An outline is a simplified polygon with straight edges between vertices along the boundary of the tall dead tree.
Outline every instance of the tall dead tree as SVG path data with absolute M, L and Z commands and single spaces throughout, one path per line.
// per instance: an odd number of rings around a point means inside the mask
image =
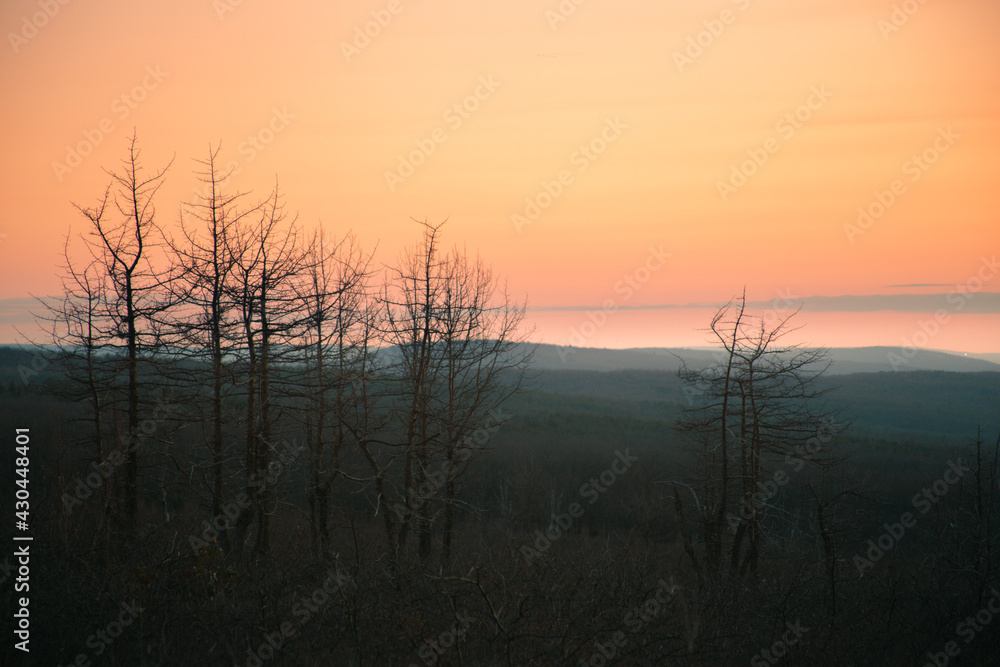
M 488 420 L 501 421 L 495 411 L 519 386 L 530 355 L 519 330 L 524 315 L 523 305 L 512 302 L 487 266 L 457 249 L 446 255 L 439 251 L 440 226 L 423 222 L 423 239 L 414 249 L 404 254 L 394 272 L 394 291 L 386 296 L 387 339 L 399 354 L 394 373 L 399 384 L 402 409 L 397 413 L 405 431 L 402 447 L 404 462 L 397 548 L 404 549 L 410 529 L 417 529 L 421 562 L 427 563 L 431 554 L 433 526 L 438 511 L 444 511 L 442 560 L 446 565 L 451 558 L 457 478 L 464 472 L 477 446 L 468 440 L 472 434 L 486 434 Z
M 688 421 L 682 422 L 681 429 L 700 432 L 702 436 L 718 440 L 704 447 L 702 455 L 705 471 L 702 487 L 702 496 L 706 508 L 712 508 L 701 513 L 706 559 L 711 566 L 717 567 L 720 561 L 725 521 L 729 506 L 730 482 L 731 401 L 740 332 L 744 328 L 745 292 L 737 307 L 731 308 L 733 301 L 717 311 L 711 320 L 710 331 L 722 348 L 716 364 L 707 369 L 690 369 L 683 364 L 678 375 L 689 387 L 688 396 L 699 396 L 697 407 L 687 412 Z M 718 488 L 714 485 L 717 478 Z
M 106 274 L 96 261 L 85 264 L 71 261 L 70 250 L 71 233 L 67 233 L 63 253 L 64 260 L 61 270 L 62 293 L 58 297 L 39 299 L 41 309 L 35 319 L 45 326 L 45 342 L 53 347 L 44 355 L 61 371 L 62 381 L 52 386 L 58 395 L 78 405 L 85 406 L 83 420 L 90 428 L 74 429 L 79 435 L 78 442 L 66 444 L 81 445 L 89 463 L 99 465 L 112 450 L 108 445 L 106 415 L 115 379 L 114 360 L 109 351 L 110 339 L 105 307 L 107 300 Z M 114 511 L 113 479 L 101 486 L 102 505 L 107 519 Z M 79 500 L 65 493 L 62 502 L 68 516 Z
M 782 344 L 782 338 L 793 330 L 789 324 L 796 311 L 784 316 L 747 314 L 745 296 L 720 308 L 712 319 L 710 332 L 723 351 L 716 363 L 700 370 L 683 366 L 679 375 L 698 398 L 694 405 L 687 407 L 678 427 L 701 440 L 706 467 L 701 479 L 702 496 L 697 509 L 702 519 L 706 564 L 718 569 L 725 540 L 722 527 L 727 524 L 733 537 L 728 546 L 730 569 L 733 574 L 755 574 L 759 557 L 762 519 L 768 505 L 759 498 L 768 460 L 790 457 L 801 458 L 804 445 L 821 433 L 828 440 L 844 427 L 834 421 L 837 414 L 821 401 L 828 389 L 819 388 L 818 380 L 829 367 L 825 350 Z M 807 456 L 813 465 L 828 466 L 836 461 L 828 449 Z
M 371 255 L 364 253 L 352 235 L 345 236 L 338 242 L 329 242 L 322 228 L 315 233 L 308 246 L 304 270 L 299 280 L 297 289 L 302 315 L 301 349 L 300 358 L 305 372 L 298 390 L 303 403 L 309 461 L 309 480 L 307 490 L 313 546 L 317 553 L 324 553 L 329 543 L 329 506 L 333 483 L 342 472 L 341 457 L 347 445 L 356 440 L 357 433 L 352 429 L 355 402 L 364 399 L 356 390 L 359 375 L 367 374 L 362 349 L 372 344 L 366 324 L 370 317 L 371 302 L 368 295 Z
M 101 268 L 95 261 L 80 267 L 73 264 L 69 254 L 70 237 L 67 233 L 64 251 L 62 294 L 56 299 L 42 302 L 46 309 L 39 319 L 47 323 L 48 338 L 57 348 L 54 358 L 61 367 L 68 384 L 66 398 L 88 404 L 93 433 L 92 460 L 98 462 L 105 456 L 104 427 L 105 400 L 112 381 L 102 357 L 109 343 L 107 323 L 102 308 L 107 301 L 107 288 Z
M 105 334 L 117 348 L 124 347 L 123 363 L 127 373 L 126 396 L 127 421 L 125 443 L 124 515 L 129 526 L 136 523 L 138 509 L 139 403 L 139 359 L 144 350 L 156 348 L 155 333 L 148 323 L 164 307 L 157 293 L 163 285 L 150 260 L 150 252 L 157 244 L 154 197 L 169 166 L 148 175 L 141 164 L 137 140 L 134 134 L 130 140 L 128 154 L 118 171 L 107 171 L 112 179 L 102 198 L 92 207 L 76 207 L 89 223 L 86 247 L 90 255 L 86 262 L 98 266 L 107 285 L 100 314 L 107 323 Z
M 285 212 L 278 185 L 259 208 L 257 220 L 241 227 L 238 234 L 231 240 L 229 251 L 234 258 L 232 283 L 228 293 L 236 307 L 244 359 L 243 383 L 246 397 L 246 484 L 257 526 L 254 553 L 261 555 L 268 552 L 270 519 L 274 502 L 274 491 L 268 470 L 274 445 L 274 400 L 272 386 L 275 364 L 290 354 L 290 344 L 301 318 L 295 284 L 307 266 L 306 254 L 300 244 L 296 221 Z M 241 514 L 240 524 L 243 529 L 252 512 Z
M 485 263 L 454 248 L 442 265 L 443 284 L 441 306 L 436 315 L 441 364 L 441 387 L 433 393 L 432 411 L 438 421 L 444 460 L 440 472 L 445 481 L 439 497 L 443 505 L 442 566 L 450 565 L 455 524 L 456 493 L 458 481 L 476 455 L 482 452 L 489 436 L 506 418 L 501 409 L 504 402 L 519 389 L 531 354 L 519 329 L 524 318 L 524 305 L 513 302 Z
M 222 512 L 224 472 L 224 411 L 225 387 L 229 373 L 227 357 L 233 358 L 237 322 L 232 294 L 235 267 L 239 260 L 233 240 L 248 217 L 259 212 L 257 206 L 240 207 L 244 193 L 225 193 L 224 186 L 231 178 L 231 171 L 221 171 L 218 158 L 220 147 L 210 148 L 205 159 L 196 161 L 200 170 L 195 173 L 202 186 L 194 201 L 187 204 L 180 215 L 178 239 L 168 238 L 172 259 L 173 275 L 170 282 L 172 306 L 165 325 L 186 357 L 199 362 L 208 361 L 211 387 L 209 452 L 211 472 L 211 514 L 216 517 Z M 198 371 L 194 380 L 197 392 L 201 391 L 204 378 Z
M 441 297 L 440 258 L 438 248 L 438 237 L 441 226 L 422 222 L 424 234 L 420 245 L 402 256 L 399 267 L 395 268 L 395 296 L 386 295 L 386 318 L 388 342 L 396 347 L 399 355 L 397 370 L 402 401 L 401 420 L 405 429 L 402 451 L 404 459 L 403 499 L 396 549 L 404 549 L 414 521 L 418 521 L 423 532 L 420 554 L 424 560 L 430 551 L 429 517 L 422 512 L 418 489 L 424 485 L 429 464 L 432 441 L 436 436 L 431 430 L 430 395 L 440 366 L 435 361 L 435 312 Z

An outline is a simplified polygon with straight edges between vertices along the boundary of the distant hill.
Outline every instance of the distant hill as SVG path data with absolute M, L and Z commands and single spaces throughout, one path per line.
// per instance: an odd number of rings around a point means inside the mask
M 895 372 L 886 372 L 831 375 L 820 380 L 818 388 L 827 389 L 826 405 L 844 410 L 843 418 L 853 423 L 852 434 L 896 440 L 907 439 L 926 442 L 966 442 L 981 425 L 990 438 L 995 438 L 1000 412 L 1000 372 L 966 373 L 938 371 Z M 570 410 L 570 404 L 562 404 L 562 400 L 581 401 L 575 410 L 592 414 L 621 415 L 673 422 L 688 403 L 684 390 L 685 386 L 673 372 L 642 370 L 597 371 L 548 369 L 536 372 L 526 387 L 534 392 L 517 411 L 555 409 Z
M 621 349 L 587 348 L 541 344 L 526 344 L 535 347 L 532 366 L 535 371 L 556 370 L 597 371 L 603 372 L 633 370 L 677 372 L 683 359 L 692 368 L 700 368 L 711 364 L 716 356 L 711 348 L 641 348 Z M 832 364 L 827 374 L 838 375 L 898 371 L 1000 372 L 1000 354 L 963 355 L 958 353 L 930 350 L 919 350 L 909 359 L 905 359 L 898 347 L 862 347 L 858 348 L 830 348 L 829 353 Z M 17 365 L 30 365 L 33 358 L 32 347 L 0 346 L 0 381 L 8 381 L 15 376 Z M 393 348 L 384 348 L 380 353 L 390 362 L 398 355 Z
M 676 372 L 683 360 L 691 367 L 703 367 L 712 363 L 714 356 L 711 350 L 703 348 L 649 348 L 615 349 L 583 348 L 539 344 L 534 354 L 533 367 L 537 370 L 567 370 L 600 371 L 639 370 Z M 898 347 L 864 347 L 860 348 L 831 348 L 829 352 L 832 365 L 827 373 L 840 375 L 889 371 L 999 372 L 1000 364 L 983 358 L 991 355 L 964 356 L 956 353 L 930 350 L 919 350 L 909 359 L 905 359 Z
M 844 419 L 855 422 L 851 432 L 857 437 L 928 443 L 967 442 L 981 425 L 990 438 L 995 438 L 1000 408 L 1000 365 L 981 359 L 934 351 L 921 351 L 899 372 L 891 372 L 888 354 L 900 352 L 895 348 L 831 349 L 833 364 L 820 386 L 830 389 L 829 403 L 844 410 Z M 672 425 L 687 402 L 683 384 L 675 373 L 682 359 L 695 368 L 713 362 L 711 350 L 674 348 L 615 350 L 538 345 L 524 394 L 511 399 L 510 411 L 530 421 L 521 425 L 547 435 L 579 427 L 591 433 L 648 436 L 655 432 L 671 432 Z M 36 377 L 30 370 L 37 357 L 28 349 L 0 345 L 0 396 L 19 396 L 26 390 L 39 389 L 58 372 L 54 366 L 41 366 Z M 25 369 L 31 381 L 25 384 L 19 369 Z M 580 422 L 581 414 L 591 421 Z
M 968 353 L 968 358 L 973 358 L 980 359 L 992 362 L 1000 365 L 1000 353 Z

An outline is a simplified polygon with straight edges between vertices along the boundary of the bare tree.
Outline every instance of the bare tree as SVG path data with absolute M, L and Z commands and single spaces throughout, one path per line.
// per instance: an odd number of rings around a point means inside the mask
M 127 373 L 127 445 L 125 455 L 125 517 L 129 524 L 135 524 L 138 507 L 139 387 L 139 358 L 145 349 L 155 349 L 157 343 L 151 320 L 163 307 L 156 292 L 163 286 L 150 260 L 149 251 L 156 246 L 158 230 L 155 224 L 154 197 L 169 166 L 147 175 L 141 163 L 135 134 L 130 139 L 128 156 L 122 161 L 122 167 L 118 172 L 107 171 L 112 179 L 102 198 L 92 208 L 76 207 L 90 223 L 86 246 L 90 254 L 88 264 L 98 267 L 106 288 L 101 294 L 100 320 L 108 327 L 100 333 L 113 345 L 124 346 L 124 363 Z M 112 220 L 117 212 L 118 221 Z
M 93 459 L 98 462 L 104 455 L 104 398 L 109 389 L 111 380 L 101 362 L 101 355 L 108 343 L 106 323 L 103 319 L 101 307 L 106 301 L 106 288 L 98 264 L 91 263 L 83 267 L 74 267 L 69 256 L 69 234 L 65 242 L 62 284 L 63 293 L 58 301 L 47 304 L 49 312 L 41 317 L 49 324 L 49 337 L 59 350 L 55 358 L 62 362 L 65 379 L 76 389 L 70 389 L 68 397 L 89 403 L 93 430 Z
M 434 411 L 438 418 L 445 461 L 440 469 L 445 478 L 442 501 L 444 505 L 442 563 L 446 568 L 450 563 L 455 520 L 456 483 L 476 454 L 481 452 L 490 432 L 506 419 L 499 410 L 504 402 L 519 389 L 531 354 L 519 330 L 524 316 L 524 305 L 513 302 L 494 276 L 491 269 L 478 258 L 470 258 L 455 248 L 442 266 L 444 281 L 441 306 L 437 315 L 442 367 L 441 390 L 435 392 Z
M 387 289 L 384 299 L 386 306 L 386 337 L 399 353 L 398 371 L 402 401 L 401 420 L 406 428 L 402 449 L 404 458 L 403 505 L 399 512 L 400 523 L 396 549 L 404 548 L 420 502 L 418 490 L 423 485 L 430 460 L 431 426 L 430 396 L 437 369 L 434 363 L 434 310 L 440 299 L 438 236 L 441 226 L 423 222 L 424 234 L 421 244 L 415 249 L 404 254 L 395 272 L 396 294 L 391 297 Z M 422 557 L 429 549 L 429 533 L 421 549 Z M 422 526 L 428 528 L 428 517 L 422 517 Z
M 49 299 L 38 299 L 41 309 L 35 319 L 46 324 L 45 340 L 53 347 L 44 356 L 60 371 L 61 380 L 51 385 L 56 394 L 86 408 L 82 419 L 90 428 L 74 429 L 79 438 L 72 444 L 81 445 L 89 462 L 99 467 L 112 448 L 107 446 L 105 417 L 114 387 L 114 358 L 109 352 L 109 329 L 104 308 L 107 297 L 105 275 L 96 261 L 79 267 L 71 261 L 69 251 L 71 235 L 67 233 L 63 253 L 64 260 L 61 270 L 62 295 Z M 106 519 L 115 511 L 110 480 L 101 487 L 102 504 Z M 70 489 L 63 493 L 63 505 L 68 515 L 80 501 Z
M 309 479 L 307 492 L 314 550 L 324 554 L 329 544 L 329 505 L 333 482 L 342 472 L 341 458 L 347 445 L 355 440 L 360 431 L 355 430 L 356 402 L 365 400 L 363 394 L 356 391 L 369 369 L 367 348 L 371 346 L 370 310 L 372 306 L 368 293 L 372 255 L 364 253 L 353 236 L 349 234 L 336 243 L 328 243 L 322 227 L 314 235 L 308 246 L 304 271 L 296 287 L 302 310 L 301 358 L 305 373 L 298 390 L 303 402 L 309 460 Z
M 827 440 L 845 427 L 834 420 L 838 413 L 828 408 L 821 399 L 830 390 L 819 387 L 818 380 L 829 367 L 826 350 L 781 344 L 781 338 L 793 330 L 789 323 L 797 311 L 781 316 L 770 314 L 753 317 L 746 312 L 745 295 L 719 309 L 711 321 L 710 332 L 724 350 L 716 364 L 700 370 L 682 366 L 680 376 L 700 399 L 686 409 L 678 428 L 700 437 L 706 466 L 702 480 L 702 496 L 697 508 L 702 519 L 707 565 L 718 568 L 724 539 L 723 525 L 727 524 L 734 535 L 728 549 L 732 574 L 756 573 L 759 554 L 763 515 L 768 503 L 759 500 L 767 459 L 808 459 L 813 465 L 828 466 L 836 462 L 829 449 L 803 454 L 804 445 L 821 434 Z
M 445 564 L 450 559 L 457 477 L 465 470 L 474 448 L 466 441 L 470 434 L 485 425 L 486 417 L 519 387 L 530 354 L 517 335 L 523 316 L 523 305 L 513 303 L 484 264 L 457 250 L 443 257 L 439 249 L 440 224 L 420 223 L 425 230 L 421 244 L 404 255 L 394 273 L 394 292 L 386 294 L 387 339 L 399 353 L 397 370 L 401 401 L 399 418 L 405 429 L 403 445 L 404 467 L 397 548 L 404 548 L 410 529 L 417 526 L 421 562 L 430 558 L 432 529 L 436 509 L 443 500 L 445 514 L 442 559 Z
M 306 254 L 301 246 L 295 218 L 289 218 L 284 208 L 278 185 L 259 208 L 258 222 L 243 226 L 231 241 L 228 252 L 235 259 L 229 295 L 236 307 L 245 359 L 244 383 L 246 394 L 246 486 L 256 514 L 257 528 L 254 552 L 259 555 L 269 551 L 269 519 L 274 501 L 273 486 L 269 480 L 268 469 L 274 441 L 275 407 L 271 389 L 275 364 L 291 354 L 289 345 L 299 324 L 301 313 L 295 283 L 307 266 Z M 243 529 L 251 514 L 243 513 L 241 522 Z
M 233 240 L 247 217 L 259 211 L 259 206 L 239 207 L 244 193 L 227 194 L 224 190 L 232 171 L 221 172 L 218 158 L 221 147 L 209 148 L 208 157 L 196 162 L 201 169 L 195 173 L 203 187 L 197 198 L 185 207 L 196 224 L 187 221 L 182 208 L 179 224 L 180 239 L 168 238 L 174 274 L 170 282 L 172 306 L 164 323 L 186 358 L 199 362 L 207 359 L 210 368 L 211 402 L 209 449 L 211 464 L 211 515 L 216 516 L 222 512 L 224 471 L 224 410 L 225 386 L 231 374 L 226 362 L 236 356 L 233 349 L 236 325 L 235 306 L 231 298 L 234 269 L 239 259 L 234 253 Z M 197 371 L 194 378 L 196 391 L 200 392 L 203 378 Z
M 715 366 L 708 369 L 690 369 L 684 364 L 679 371 L 680 378 L 689 385 L 688 396 L 698 395 L 700 399 L 698 407 L 687 411 L 687 419 L 680 424 L 680 429 L 700 433 L 702 437 L 710 439 L 703 450 L 705 468 L 701 494 L 706 506 L 714 510 L 701 512 L 707 560 L 714 567 L 718 566 L 721 556 L 723 526 L 727 515 L 730 484 L 730 406 L 740 333 L 744 325 L 745 307 L 745 291 L 737 307 L 731 309 L 732 301 L 717 311 L 711 320 L 710 331 L 721 344 L 723 352 Z M 719 486 L 717 493 L 712 480 L 717 478 Z M 675 489 L 675 504 L 681 503 Z M 718 437 L 718 449 L 714 445 L 714 437 Z

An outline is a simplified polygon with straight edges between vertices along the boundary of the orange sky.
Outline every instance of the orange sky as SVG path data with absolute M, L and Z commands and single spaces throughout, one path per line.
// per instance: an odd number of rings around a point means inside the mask
M 55 270 L 66 229 L 83 227 L 70 202 L 90 205 L 107 184 L 102 167 L 115 167 L 135 126 L 148 168 L 177 157 L 157 201 L 161 222 L 171 222 L 194 188 L 193 162 L 221 140 L 224 159 L 239 164 L 238 187 L 264 193 L 278 174 L 289 204 L 309 226 L 321 221 L 336 233 L 351 229 L 387 263 L 419 233 L 409 218 L 449 219 L 446 239 L 479 251 L 508 279 L 511 293 L 527 296 L 539 340 L 563 344 L 609 298 L 617 310 L 583 342 L 592 346 L 700 345 L 707 310 L 635 307 L 720 303 L 747 286 L 749 298 L 767 303 L 781 290 L 805 299 L 803 336 L 825 345 L 898 345 L 939 307 L 949 316 L 926 347 L 998 353 L 1000 272 L 984 271 L 984 260 L 997 254 L 1000 138 L 1000 4 L 993 0 L 827 0 L 719 0 L 699 3 L 586 0 L 569 16 L 559 15 L 560 2 L 383 0 L 261 2 L 257 0 L 177 0 L 170 2 L 7 0 L 0 7 L 4 156 L 0 169 L 0 342 L 12 342 L 28 294 L 49 294 L 59 288 Z M 984 281 L 962 310 L 942 296 L 916 305 L 887 300 L 876 310 L 846 296 L 949 293 L 979 275 Z M 634 289 L 619 288 L 651 259 L 651 248 L 670 255 Z M 859 206 L 877 212 L 891 202 L 865 229 L 857 225 Z M 842 296 L 835 308 L 810 303 L 814 296 Z M 410 174 L 400 161 L 421 162 Z

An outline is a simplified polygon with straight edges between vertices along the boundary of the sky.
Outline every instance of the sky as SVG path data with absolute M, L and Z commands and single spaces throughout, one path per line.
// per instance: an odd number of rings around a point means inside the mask
M 0 174 L 0 344 L 32 329 L 31 297 L 57 294 L 64 238 L 85 228 L 75 204 L 90 206 L 101 195 L 135 131 L 147 169 L 171 165 L 156 201 L 158 221 L 169 226 L 196 190 L 195 163 L 221 142 L 221 159 L 236 169 L 233 187 L 263 195 L 278 181 L 303 225 L 338 235 L 351 231 L 387 265 L 420 236 L 415 219 L 446 223 L 445 241 L 481 255 L 528 306 L 526 321 L 534 341 L 595 347 L 702 346 L 713 308 L 742 292 L 762 310 L 799 307 L 800 341 L 823 346 L 906 345 L 969 352 L 1000 352 L 1000 225 L 1000 169 L 1000 4 L 993 0 L 721 0 L 659 3 L 648 0 L 449 1 L 175 0 L 169 3 L 110 0 L 7 0 L 0 5 L 3 159 Z

